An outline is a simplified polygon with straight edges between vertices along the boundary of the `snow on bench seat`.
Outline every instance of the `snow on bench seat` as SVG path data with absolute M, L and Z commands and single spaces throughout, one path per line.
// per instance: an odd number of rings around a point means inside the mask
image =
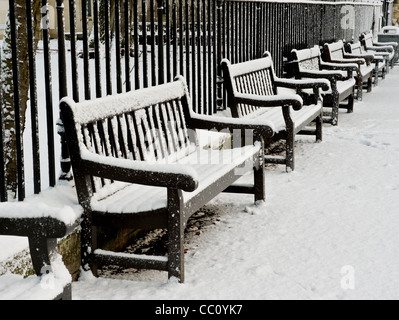
M 255 146 L 249 146 L 242 148 L 238 148 L 223 150 L 200 150 L 178 161 L 177 164 L 190 165 L 198 178 L 198 188 L 193 192 L 182 192 L 183 200 L 186 204 L 193 198 L 200 193 L 211 183 L 217 178 L 227 173 L 233 169 L 245 163 L 259 152 L 260 145 Z M 162 187 L 157 187 L 123 183 L 119 183 L 120 190 L 106 197 L 104 191 L 95 195 L 92 199 L 91 206 L 94 211 L 103 212 L 117 212 L 122 214 L 125 212 L 137 212 L 157 210 L 162 208 L 167 209 L 167 189 Z M 109 191 L 111 193 L 118 187 L 114 186 L 110 186 Z

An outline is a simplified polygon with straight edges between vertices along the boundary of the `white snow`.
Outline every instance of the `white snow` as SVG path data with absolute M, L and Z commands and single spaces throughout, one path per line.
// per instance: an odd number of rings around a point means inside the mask
M 399 223 L 399 111 L 396 92 L 399 88 L 399 70 L 397 66 L 371 93 L 365 95 L 362 103 L 357 102 L 353 114 L 341 113 L 339 127 L 324 126 L 324 141 L 316 144 L 311 137 L 299 137 L 296 149 L 296 171 L 287 174 L 283 166 L 269 167 L 267 171 L 267 203 L 254 205 L 252 196 L 223 194 L 219 196 L 208 205 L 218 211 L 218 218 L 214 224 L 202 229 L 200 235 L 191 235 L 184 245 L 188 250 L 185 256 L 185 284 L 179 284 L 174 279 L 168 281 L 166 273 L 155 271 L 133 272 L 118 279 L 101 278 L 97 279 L 85 272 L 72 288 L 73 299 L 145 299 L 149 300 L 236 299 L 399 299 L 399 234 L 397 230 Z M 10 251 L 15 242 L 1 236 L 0 257 L 4 250 Z M 66 188 L 61 193 L 65 192 L 72 203 L 74 189 Z
M 72 278 L 62 261 L 62 258 L 58 253 L 52 264 L 52 268 L 47 271 L 50 271 L 41 277 L 31 276 L 25 279 L 21 275 L 7 274 L 0 277 L 0 300 L 49 300 L 53 299 L 63 292 L 64 286 L 70 283 Z
M 221 195 L 210 204 L 219 211 L 219 221 L 185 243 L 187 251 L 185 258 L 186 280 L 184 284 L 168 281 L 165 273 L 150 271 L 134 273 L 126 279 L 96 279 L 86 274 L 77 282 L 73 284 L 73 299 L 296 299 L 399 299 L 399 271 L 399 234 L 396 229 L 399 224 L 398 206 L 399 198 L 399 115 L 396 92 L 399 86 L 399 70 L 395 69 L 371 94 L 366 94 L 362 103 L 356 103 L 354 114 L 340 113 L 340 127 L 324 126 L 324 142 L 315 144 L 312 138 L 300 138 L 296 150 L 296 171 L 287 174 L 282 167 L 269 168 L 267 174 L 267 204 L 254 206 L 252 196 Z

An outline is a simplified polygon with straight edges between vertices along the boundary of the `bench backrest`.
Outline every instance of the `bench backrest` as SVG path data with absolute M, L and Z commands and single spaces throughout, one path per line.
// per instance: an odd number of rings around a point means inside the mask
M 367 32 L 369 33 L 364 33 L 362 36 L 362 40 L 364 45 L 365 45 L 366 49 L 368 47 L 372 47 L 374 45 L 373 42 L 373 36 L 371 32 Z
M 320 48 L 318 46 L 314 46 L 314 47 L 308 49 L 296 50 L 297 49 L 292 50 L 291 55 L 291 60 L 297 64 L 297 68 L 299 72 L 309 70 L 320 70 L 320 66 L 321 56 Z
M 359 42 L 354 43 L 350 44 L 350 47 L 351 53 L 356 55 L 363 54 L 362 49 L 361 43 Z
M 275 74 L 273 68 L 273 63 L 269 53 L 266 53 L 264 58 L 257 59 L 241 63 L 231 64 L 226 58 L 222 62 L 222 66 L 228 97 L 229 106 L 233 117 L 238 118 L 243 117 L 260 110 L 261 108 L 245 104 L 235 103 L 234 93 L 238 93 L 260 95 L 274 95 L 277 93 L 274 84 Z
M 82 153 L 87 151 L 108 157 L 121 158 L 142 161 L 151 161 L 164 162 L 170 157 L 177 159 L 189 154 L 194 150 L 193 145 L 197 144 L 196 138 L 187 130 L 190 117 L 190 109 L 188 91 L 184 79 L 180 78 L 175 82 L 151 88 L 143 89 L 118 95 L 101 98 L 96 100 L 77 103 L 68 98 L 62 100 L 61 105 L 62 117 L 67 135 L 73 169 L 78 171 Z M 88 190 L 77 190 L 78 195 L 82 194 L 83 200 L 97 192 L 113 182 L 91 176 L 91 186 L 87 186 Z M 76 187 L 86 188 L 87 182 L 76 183 Z M 79 174 L 75 174 L 75 179 L 86 179 Z
M 338 42 L 327 44 L 324 45 L 325 53 L 326 57 L 326 61 L 339 60 L 345 59 L 344 58 L 344 44 L 342 40 L 339 40 Z

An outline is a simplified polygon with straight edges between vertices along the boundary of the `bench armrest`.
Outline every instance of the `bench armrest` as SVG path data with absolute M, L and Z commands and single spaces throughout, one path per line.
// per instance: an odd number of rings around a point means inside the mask
M 372 60 L 374 57 L 374 55 L 370 54 L 357 54 L 349 53 L 345 53 L 345 57 L 352 58 L 364 59 L 367 63 L 367 60 Z
M 369 47 L 368 45 L 367 50 L 371 50 L 385 52 L 393 52 L 394 50 L 392 46 L 373 46 Z
M 318 79 L 322 78 L 323 79 L 327 79 L 330 81 L 342 80 L 347 77 L 345 77 L 342 73 L 335 71 L 331 70 L 310 70 L 306 71 L 302 71 L 300 72 L 300 76 L 304 78 L 311 78 Z
M 264 138 L 272 138 L 275 132 L 274 125 L 263 120 L 262 121 L 258 121 L 254 119 L 237 118 L 233 118 L 213 116 L 201 115 L 196 114 L 191 116 L 192 125 L 196 129 L 212 130 L 215 129 L 219 131 L 219 132 L 228 131 L 232 133 L 236 130 L 240 130 L 244 135 L 246 130 L 253 130 L 255 137 L 260 136 Z
M 0 204 L 0 234 L 14 236 L 26 236 L 24 237 L 38 236 L 44 238 L 60 238 L 72 232 L 79 223 L 80 219 L 79 215 L 76 214 L 72 208 L 66 205 L 63 207 L 52 207 L 42 202 L 38 202 L 33 205 L 29 202 L 6 202 Z
M 88 174 L 102 178 L 138 184 L 176 189 L 180 189 L 188 192 L 192 192 L 198 188 L 198 179 L 196 171 L 191 166 L 173 163 L 161 163 L 146 161 L 138 161 L 127 159 L 108 157 L 93 153 L 87 150 L 83 150 L 80 169 L 83 174 Z
M 376 46 L 383 46 L 383 47 L 387 46 L 391 46 L 395 48 L 398 46 L 398 43 L 394 42 L 373 42 L 373 45 Z
M 357 71 L 358 67 L 358 65 L 354 63 L 337 63 L 323 62 L 319 65 L 324 69 L 331 70 L 339 70 L 346 71 L 350 72 Z
M 330 84 L 328 80 L 320 79 L 315 80 L 309 79 L 303 80 L 291 79 L 287 79 L 276 78 L 275 83 L 277 86 L 294 89 L 317 89 L 321 88 L 324 92 L 330 89 Z
M 364 61 L 365 62 L 359 64 L 363 64 L 365 63 L 366 65 L 370 65 L 374 57 L 374 55 L 368 54 L 357 54 L 347 53 L 343 56 L 346 58 L 355 59 L 360 59 Z
M 253 106 L 262 107 L 280 107 L 288 105 L 292 106 L 296 110 L 300 110 L 303 105 L 303 100 L 299 95 L 295 94 L 291 94 L 269 95 L 271 96 L 248 94 L 236 93 L 235 98 L 237 103 L 248 104 Z
M 67 225 L 59 220 L 51 217 L 33 218 L 28 217 L 24 218 L 0 217 L 0 235 L 32 237 L 40 235 L 43 239 L 61 238 L 65 236 L 71 232 L 78 224 L 71 225 Z
M 378 54 L 379 55 L 375 55 L 373 58 L 372 62 L 376 63 L 385 61 L 386 60 L 386 56 Z
M 332 58 L 331 63 L 346 64 L 351 63 L 359 65 L 365 64 L 366 63 L 365 59 L 361 58 L 345 58 L 343 59 L 333 59 Z

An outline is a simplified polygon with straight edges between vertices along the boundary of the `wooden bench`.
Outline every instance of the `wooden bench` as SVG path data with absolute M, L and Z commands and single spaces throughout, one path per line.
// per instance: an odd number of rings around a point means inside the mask
M 372 32 L 363 33 L 360 37 L 361 42 L 367 52 L 368 53 L 372 53 L 380 55 L 383 54 L 386 58 L 387 69 L 387 73 L 389 73 L 389 65 L 392 69 L 394 67 L 395 57 L 398 53 L 397 54 L 398 48 L 398 43 L 394 42 L 385 43 L 375 42 L 373 36 Z
M 273 141 L 282 139 L 286 140 L 286 156 L 273 156 L 264 154 L 265 163 L 285 164 L 287 171 L 294 170 L 295 165 L 294 144 L 296 134 L 315 135 L 317 141 L 322 141 L 322 105 L 318 93 L 320 88 L 328 90 L 329 86 L 327 81 L 302 81 L 277 78 L 273 68 L 273 62 L 270 54 L 266 53 L 264 58 L 236 64 L 232 64 L 226 58 L 222 62 L 224 81 L 228 96 L 228 104 L 232 118 L 247 119 L 258 119 L 266 124 L 270 123 L 274 129 Z M 304 106 L 302 97 L 298 93 L 303 89 L 310 89 L 316 93 L 311 104 Z M 317 125 L 312 127 L 308 126 L 313 122 Z
M 69 300 L 72 298 L 71 287 L 72 278 L 62 261 L 61 257 L 58 253 L 57 244 L 57 239 L 62 238 L 72 232 L 76 226 L 76 222 L 65 221 L 56 217 L 61 212 L 55 212 L 54 208 L 41 204 L 36 206 L 31 204 L 21 203 L 0 203 L 0 235 L 13 236 L 28 237 L 30 253 L 36 276 L 31 276 L 25 279 L 21 276 L 8 274 L 0 276 L 0 299 L 16 299 L 21 300 L 40 299 Z
M 360 41 L 354 43 L 347 43 L 345 47 L 348 56 L 354 55 L 355 56 L 362 57 L 367 60 L 370 60 L 371 65 L 374 66 L 374 85 L 377 86 L 379 81 L 379 77 L 385 80 L 387 66 L 386 63 L 386 59 L 381 55 L 373 53 L 369 53 L 363 49 Z
M 221 192 L 244 193 L 253 194 L 256 202 L 265 200 L 264 166 L 260 159 L 262 149 L 261 140 L 241 147 L 241 139 L 249 129 L 256 137 L 272 137 L 273 129 L 255 120 L 247 121 L 197 115 L 192 110 L 185 80 L 180 76 L 175 82 L 77 104 L 70 99 L 62 100 L 60 106 L 69 148 L 78 199 L 84 210 L 81 234 L 82 267 L 86 270 L 90 269 L 97 276 L 97 266 L 112 264 L 130 268 L 163 270 L 168 272 L 168 276 L 178 278 L 180 282 L 184 282 L 184 230 L 189 217 Z M 119 228 L 156 229 L 168 229 L 168 256 L 130 255 L 102 250 L 97 244 L 96 234 L 98 226 L 107 226 Z M 239 135 L 240 144 L 228 150 L 205 150 L 199 147 L 196 134 L 196 129 L 226 131 Z M 233 185 L 243 174 L 254 171 L 254 183 L 250 185 Z
M 321 93 L 323 97 L 323 108 L 332 108 L 332 113 L 330 117 L 324 117 L 322 121 L 330 123 L 335 126 L 338 125 L 338 117 L 340 108 L 346 109 L 348 113 L 353 112 L 354 102 L 354 93 L 356 82 L 352 74 L 357 71 L 357 64 L 343 64 L 329 63 L 322 60 L 320 49 L 317 45 L 312 48 L 292 51 L 290 59 L 293 71 L 297 79 L 325 79 L 329 80 L 331 89 L 329 91 Z M 341 103 L 347 100 L 347 104 L 343 104 Z
M 357 96 L 358 100 L 362 100 L 363 94 L 363 85 L 366 84 L 367 92 L 371 92 L 373 84 L 373 75 L 375 66 L 371 64 L 371 58 L 368 56 L 359 56 L 352 54 L 347 54 L 345 50 L 343 41 L 340 40 L 334 43 L 326 43 L 324 46 L 325 61 L 333 63 L 356 63 L 358 66 L 356 73 L 355 78 L 357 82 Z

